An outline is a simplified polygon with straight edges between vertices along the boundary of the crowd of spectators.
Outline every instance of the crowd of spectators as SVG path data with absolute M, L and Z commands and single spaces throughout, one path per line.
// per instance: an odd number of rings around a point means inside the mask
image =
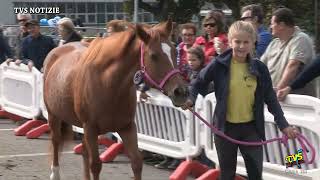
M 207 94 L 214 91 L 219 94 L 219 87 L 230 80 L 230 86 L 224 85 L 230 89 L 225 93 L 234 94 L 233 98 L 226 100 L 230 105 L 226 106 L 227 119 L 227 128 L 234 128 L 233 124 L 244 123 L 232 118 L 236 113 L 227 108 L 238 109 L 236 101 L 241 99 L 237 98 L 239 91 L 247 93 L 251 103 L 247 104 L 248 109 L 252 108 L 256 97 L 251 95 L 255 93 L 256 89 L 260 88 L 268 83 L 268 73 L 270 73 L 271 84 L 272 90 L 265 95 L 267 100 L 274 101 L 273 95 L 277 95 L 282 101 L 289 92 L 315 96 L 315 87 L 311 80 L 319 75 L 319 58 L 314 60 L 315 54 L 311 38 L 296 25 L 294 19 L 294 14 L 290 9 L 282 7 L 274 11 L 270 23 L 270 28 L 266 27 L 264 20 L 265 15 L 261 6 L 256 4 L 252 4 L 242 7 L 241 12 L 241 18 L 232 25 L 233 30 L 238 30 L 244 32 L 241 36 L 234 32 L 230 32 L 225 23 L 226 21 L 222 11 L 211 11 L 203 18 L 201 27 L 198 32 L 196 25 L 191 22 L 179 25 L 175 24 L 174 30 L 179 33 L 172 33 L 171 40 L 176 46 L 177 58 L 177 66 L 186 80 L 190 83 L 190 87 L 199 88 L 192 85 L 206 81 L 213 73 L 221 76 L 213 77 L 212 82 L 207 82 L 209 86 L 201 86 L 197 91 Z M 60 39 L 59 44 L 55 43 L 51 37 L 41 34 L 39 20 L 32 20 L 30 14 L 17 14 L 19 25 L 17 40 L 14 44 L 14 48 L 10 48 L 10 44 L 0 29 L 0 62 L 13 61 L 18 65 L 25 62 L 30 68 L 34 67 L 41 71 L 46 55 L 54 48 L 70 42 L 82 41 L 82 36 L 75 29 L 75 24 L 71 19 L 64 17 L 57 22 L 57 29 Z M 146 161 L 158 168 L 175 169 L 180 161 L 167 157 L 152 156 Z M 100 36 L 107 37 L 127 29 L 127 22 L 120 20 L 113 20 L 107 24 L 105 34 Z M 239 79 L 231 73 L 247 73 L 249 78 L 243 79 L 248 82 L 252 75 L 254 76 L 250 85 L 255 90 L 243 90 Z M 249 162 L 251 175 L 260 178 L 261 169 L 253 168 L 255 162 Z M 253 152 L 255 160 L 261 160 L 261 151 L 242 150 L 246 152 Z M 143 86 L 141 96 L 146 101 L 148 87 Z M 212 162 L 200 157 L 202 163 L 213 166 Z M 217 68 L 221 65 L 216 60 L 228 67 L 223 71 Z M 282 116 L 277 104 L 273 102 L 272 106 L 276 106 L 277 115 Z M 224 152 L 228 152 L 228 146 L 220 149 L 221 157 Z M 258 65 L 251 68 L 251 61 L 259 61 Z M 282 129 L 288 126 L 284 118 L 282 125 Z M 253 115 L 246 119 L 255 123 Z M 224 171 L 232 175 L 233 169 Z M 239 64 L 241 57 L 246 64 Z M 265 66 L 269 72 L 260 70 Z M 255 139 L 260 139 L 259 131 Z M 250 115 L 250 111 L 243 114 Z M 247 128 L 252 128 L 250 123 Z M 244 130 L 239 127 L 239 132 Z M 258 68 L 254 73 L 254 68 Z M 231 158 L 229 162 L 235 160 Z M 257 173 L 252 172 L 256 169 Z

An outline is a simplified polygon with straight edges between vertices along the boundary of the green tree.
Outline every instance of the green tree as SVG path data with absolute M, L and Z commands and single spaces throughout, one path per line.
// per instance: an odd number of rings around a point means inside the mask
M 178 0 L 180 1 L 176 2 L 173 0 L 159 0 L 155 3 L 149 3 L 145 2 L 142 0 L 138 0 L 139 5 L 139 9 L 140 8 L 152 13 L 156 18 L 158 21 L 162 21 L 167 19 L 169 15 L 173 18 L 174 21 L 180 23 L 184 23 L 190 20 L 193 14 L 197 14 L 198 13 L 200 9 L 200 5 L 198 0 Z M 131 15 L 133 14 L 134 0 L 129 0 L 125 2 L 124 10 L 127 12 Z

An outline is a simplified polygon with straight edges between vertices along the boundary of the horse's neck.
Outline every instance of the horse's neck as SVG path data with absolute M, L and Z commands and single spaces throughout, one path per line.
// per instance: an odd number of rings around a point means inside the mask
M 111 78 L 107 76 L 111 76 L 116 79 L 117 79 L 117 82 L 114 82 L 112 78 L 113 83 L 117 83 L 117 87 L 119 88 L 119 92 L 122 88 L 125 92 L 126 91 L 133 86 L 133 77 L 136 71 L 139 69 L 140 65 L 140 44 L 141 44 L 140 40 L 136 39 L 128 46 L 124 47 L 124 49 L 121 49 L 121 55 L 117 58 L 113 58 L 109 63 L 104 69 L 104 74 L 109 74 L 104 77 L 109 78 Z

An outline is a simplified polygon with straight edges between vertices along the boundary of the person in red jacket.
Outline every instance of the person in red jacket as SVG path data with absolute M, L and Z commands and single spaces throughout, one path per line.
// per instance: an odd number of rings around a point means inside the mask
M 228 48 L 228 39 L 226 34 L 224 31 L 224 25 L 223 20 L 221 15 L 220 15 L 215 12 L 209 12 L 206 16 L 203 21 L 203 27 L 204 35 L 197 38 L 195 42 L 194 46 L 200 46 L 203 48 L 205 55 L 205 65 L 207 65 L 213 58 L 214 57 L 223 52 Z

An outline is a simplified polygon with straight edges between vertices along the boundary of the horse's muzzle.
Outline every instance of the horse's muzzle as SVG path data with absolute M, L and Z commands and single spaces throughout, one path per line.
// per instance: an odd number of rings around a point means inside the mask
M 178 107 L 179 107 L 185 103 L 189 95 L 189 91 L 187 86 L 178 86 L 178 87 L 174 89 L 172 94 L 170 95 L 169 96 L 172 101 L 173 105 L 177 106 Z

